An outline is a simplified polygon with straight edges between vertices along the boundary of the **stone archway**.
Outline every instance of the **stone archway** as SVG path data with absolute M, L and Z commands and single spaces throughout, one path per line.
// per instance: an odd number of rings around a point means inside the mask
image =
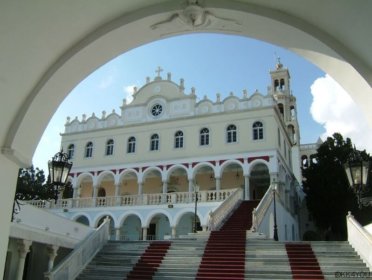
M 89 220 L 86 216 L 82 215 L 80 216 L 75 219 L 76 222 L 89 226 Z
M 114 57 L 144 43 L 148 43 L 163 37 L 195 32 L 216 32 L 251 37 L 284 47 L 307 59 L 329 74 L 339 82 L 347 91 L 352 93 L 353 98 L 360 106 L 367 116 L 371 116 L 369 106 L 372 102 L 372 90 L 370 86 L 372 82 L 371 68 L 353 52 L 335 40 L 331 34 L 321 32 L 308 22 L 284 12 L 280 12 L 268 6 L 260 6 L 248 3 L 225 1 L 203 3 L 204 6 L 192 4 L 188 6 L 176 4 L 172 1 L 166 1 L 155 5 L 134 11 L 129 14 L 124 14 L 96 28 L 89 34 L 82 37 L 74 47 L 69 49 L 54 61 L 35 84 L 34 88 L 9 128 L 5 142 L 3 146 L 17 151 L 24 151 L 22 157 L 30 158 L 47 123 L 61 102 L 75 85 L 93 71 Z M 50 102 L 47 108 L 42 104 L 45 99 Z M 21 156 L 14 152 L 11 157 L 17 157 L 22 161 Z M 118 38 L 133 38 L 128 40 L 118 42 Z M 53 91 L 53 99 L 49 96 Z
M 232 162 L 225 165 L 221 175 L 221 189 L 230 189 L 235 188 L 244 187 L 244 182 L 243 169 L 241 165 L 237 163 L 233 162 Z
M 119 54 L 137 46 L 166 36 L 194 31 L 201 32 L 215 31 L 233 33 L 238 31 L 231 29 L 229 24 L 203 26 L 204 21 L 185 10 L 184 1 L 178 1 L 158 1 L 154 4 L 147 1 L 136 1 L 136 4 L 119 1 L 115 6 L 92 1 L 89 8 L 93 11 L 84 23 L 78 28 L 70 28 L 75 24 L 73 16 L 83 8 L 80 3 L 69 3 L 69 8 L 62 6 L 68 12 L 60 13 L 60 3 L 45 3 L 45 9 L 40 10 L 32 3 L 25 1 L 23 9 L 19 10 L 13 5 L 6 5 L 1 9 L 3 14 L 12 14 L 12 17 L 0 17 L 5 19 L 5 26 L 17 26 L 17 31 L 38 36 L 16 36 L 6 28 L 2 34 L 6 45 L 2 53 L 4 59 L 1 81 L 1 92 L 12 94 L 4 95 L 1 109 L 3 120 L 1 128 L 2 141 L 0 162 L 2 167 L 0 174 L 4 185 L 9 186 L 0 202 L 4 209 L 1 220 L 8 220 L 12 202 L 8 198 L 14 195 L 16 176 L 18 168 L 23 165 L 29 165 L 37 144 L 49 120 L 69 91 L 92 71 Z M 307 59 L 331 75 L 349 92 L 365 114 L 372 123 L 372 112 L 369 107 L 372 102 L 372 77 L 371 56 L 368 48 L 370 37 L 364 35 L 368 32 L 355 27 L 356 19 L 365 26 L 370 26 L 369 5 L 356 5 L 352 12 L 347 1 L 339 3 L 332 14 L 321 12 L 318 6 L 308 1 L 285 2 L 279 1 L 223 1 L 203 1 L 203 9 L 209 16 L 238 20 L 243 18 L 239 35 L 248 36 L 276 44 L 293 51 Z M 180 13 L 198 20 L 190 20 L 193 26 L 189 27 L 184 23 L 167 33 L 158 28 L 151 30 L 151 26 L 172 19 L 178 19 Z M 9 226 L 4 225 L 0 241 L 0 247 L 5 248 L 8 240 Z M 4 271 L 5 253 L 0 255 L 0 271 Z M 30 20 L 21 11 L 41 20 L 24 22 Z M 54 29 L 62 32 L 47 32 L 44 28 Z M 15 45 L 13 39 L 24 40 Z M 56 47 L 45 50 L 51 43 Z M 48 100 L 48 106 L 44 106 L 44 100 Z M 121 38 L 130 38 L 133 40 L 121 40 Z M 29 56 L 31 49 L 34 55 Z
M 169 220 L 167 216 L 161 213 L 159 213 L 152 217 L 150 221 L 149 226 L 147 231 L 147 235 L 146 239 L 149 240 L 163 240 L 165 235 L 170 236 L 171 234 L 171 229 Z
M 252 167 L 250 177 L 250 190 L 251 192 L 250 197 L 254 200 L 260 199 L 263 197 L 267 190 L 270 185 L 270 176 L 268 167 L 263 163 L 257 163 Z
M 132 241 L 141 240 L 142 238 L 142 231 L 141 222 L 140 218 L 136 215 L 134 214 L 130 214 L 132 215 L 127 216 L 124 221 L 120 228 L 120 233 L 119 240 Z

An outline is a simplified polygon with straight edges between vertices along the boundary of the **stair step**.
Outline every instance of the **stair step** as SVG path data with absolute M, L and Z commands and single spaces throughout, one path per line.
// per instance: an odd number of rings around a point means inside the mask
M 368 272 L 368 269 L 348 242 L 333 241 L 329 242 L 320 241 L 312 242 L 278 242 L 260 237 L 251 233 L 245 234 L 251 222 L 248 218 L 251 214 L 249 209 L 243 202 L 219 231 L 197 233 L 189 235 L 187 239 L 172 240 L 166 253 L 162 252 L 166 247 L 164 242 L 154 242 L 152 250 L 147 250 L 151 242 L 147 241 L 109 241 L 93 259 L 77 280 L 111 280 L 136 279 L 171 280 L 178 279 L 189 280 L 193 279 L 208 280 L 235 280 L 250 279 L 254 280 L 283 279 L 310 279 L 334 279 L 336 271 L 355 271 Z M 135 277 L 128 275 L 137 262 L 141 271 Z M 238 219 L 246 219 L 243 223 Z M 146 253 L 146 257 L 141 258 Z

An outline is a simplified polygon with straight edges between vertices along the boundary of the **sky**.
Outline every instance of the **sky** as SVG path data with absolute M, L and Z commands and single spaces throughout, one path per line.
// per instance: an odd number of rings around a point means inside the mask
M 78 84 L 68 95 L 56 111 L 41 139 L 33 157 L 33 165 L 47 171 L 47 163 L 60 149 L 61 136 L 67 117 L 82 119 L 83 113 L 89 118 L 93 113 L 100 118 L 103 110 L 110 114 L 114 109 L 118 114 L 124 98 L 130 103 L 134 85 L 140 87 L 145 85 L 146 77 L 154 78 L 158 67 L 162 68 L 161 76 L 166 79 L 168 72 L 172 73 L 172 80 L 178 83 L 182 77 L 185 81 L 185 93 L 191 92 L 191 87 L 195 87 L 199 101 L 206 95 L 215 102 L 217 93 L 221 93 L 221 100 L 231 93 L 242 98 L 244 88 L 251 94 L 256 90 L 265 95 L 270 82 L 269 71 L 275 69 L 278 57 L 285 68 L 289 69 L 291 77 L 291 90 L 297 101 L 297 114 L 300 125 L 301 144 L 315 143 L 319 138 L 324 139 L 337 131 L 345 137 L 349 137 L 358 149 L 366 149 L 368 153 L 372 153 L 372 131 L 368 126 L 366 119 L 348 94 L 327 74 L 300 56 L 283 48 L 250 38 L 233 35 L 211 34 L 196 33 L 164 39 L 132 49 L 103 65 Z

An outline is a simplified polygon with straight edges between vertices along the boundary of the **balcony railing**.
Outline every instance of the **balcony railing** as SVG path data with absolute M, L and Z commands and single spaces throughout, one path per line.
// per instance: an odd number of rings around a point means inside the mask
M 129 206 L 142 205 L 156 205 L 167 204 L 169 205 L 187 203 L 195 203 L 195 193 L 189 192 L 176 192 L 164 194 L 162 193 L 150 194 L 132 195 L 118 196 L 79 198 L 59 199 L 56 204 L 54 200 L 31 200 L 26 202 L 39 208 L 58 209 L 84 208 L 101 207 Z M 238 189 L 225 189 L 223 190 L 202 191 L 198 192 L 198 203 L 207 202 L 219 202 L 225 200 Z

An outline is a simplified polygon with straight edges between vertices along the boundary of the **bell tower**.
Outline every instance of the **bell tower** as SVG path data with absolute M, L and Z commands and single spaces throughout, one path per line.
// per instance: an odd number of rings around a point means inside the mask
M 288 69 L 283 67 L 283 65 L 278 57 L 276 66 L 274 70 L 270 71 L 271 79 L 271 93 L 274 98 L 277 102 L 278 110 L 284 124 L 287 129 L 287 132 L 291 141 L 291 145 L 299 145 L 299 127 L 297 119 L 297 113 L 296 98 L 292 94 L 290 84 L 290 74 Z
M 278 57 L 276 66 L 274 70 L 270 71 L 271 79 L 271 87 L 270 92 L 276 102 L 276 105 L 282 122 L 286 130 L 286 133 L 289 140 L 289 145 L 288 150 L 283 152 L 291 159 L 290 164 L 295 175 L 298 181 L 301 182 L 302 180 L 299 157 L 300 153 L 300 139 L 299 126 L 297 118 L 297 110 L 296 97 L 292 95 L 290 84 L 290 74 L 288 69 L 283 67 L 283 65 Z

